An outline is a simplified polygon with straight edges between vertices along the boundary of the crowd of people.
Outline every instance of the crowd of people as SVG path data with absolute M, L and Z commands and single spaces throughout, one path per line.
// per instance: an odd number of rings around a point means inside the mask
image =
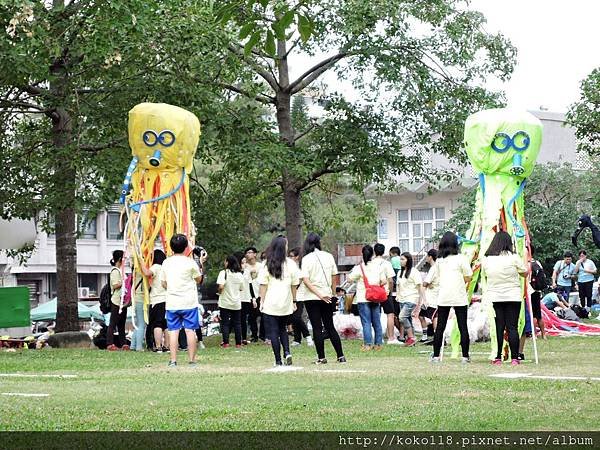
M 387 345 L 413 346 L 418 342 L 412 318 L 418 317 L 422 329 L 420 341 L 433 346 L 430 362 L 437 364 L 442 361 L 445 331 L 452 309 L 459 329 L 463 364 L 470 362 L 470 340 L 467 319 L 469 296 L 467 290 L 473 275 L 470 261 L 460 253 L 458 235 L 446 231 L 435 249 L 429 250 L 426 257 L 427 272 L 423 274 L 415 267 L 412 255 L 392 246 L 386 259 L 383 244 L 365 245 L 362 249 L 362 261 L 349 272 L 345 286 L 352 282 L 352 290 L 336 286 L 335 278 L 338 272 L 333 255 L 321 249 L 321 239 L 316 233 L 308 233 L 302 248 L 288 249 L 287 239 L 281 235 L 274 238 L 264 253 L 260 255 L 254 246 L 226 257 L 217 278 L 218 305 L 223 348 L 229 348 L 232 333 L 236 349 L 260 340 L 271 346 L 276 366 L 292 365 L 292 348 L 305 342 L 316 349 L 315 364 L 326 364 L 325 341 L 330 340 L 339 363 L 346 363 L 342 342 L 334 324 L 334 313 L 345 310 L 346 289 L 353 292 L 351 311 L 360 317 L 364 352 L 382 350 L 385 335 Z M 553 292 L 543 297 L 543 269 L 539 261 L 532 258 L 528 264 L 516 253 L 511 235 L 499 230 L 480 261 L 486 282 L 481 301 L 493 304 L 498 354 L 491 364 L 502 365 L 503 342 L 508 340 L 511 365 L 518 365 L 523 358 L 524 337 L 532 328 L 529 319 L 522 335 L 518 333 L 518 321 L 523 307 L 522 280 L 530 274 L 531 306 L 533 322 L 546 337 L 540 303 L 551 309 L 568 308 L 570 291 L 576 286 L 583 308 L 591 308 L 593 283 L 597 269 L 584 250 L 580 250 L 577 262 L 573 263 L 573 255 L 568 252 L 554 266 L 551 285 Z M 190 366 L 196 365 L 197 344 L 202 338 L 197 286 L 204 281 L 205 252 L 192 258 L 186 255 L 189 246 L 186 236 L 177 233 L 169 240 L 173 255 L 168 257 L 160 250 L 155 250 L 152 267 L 141 269 L 151 282 L 147 335 L 144 308 L 142 279 L 132 281 L 135 329 L 131 341 L 132 350 L 143 350 L 145 335 L 150 337 L 154 351 L 170 353 L 169 367 L 177 366 L 177 352 L 183 336 Z M 123 251 L 114 251 L 111 263 L 111 314 L 107 332 L 107 350 L 129 349 L 125 337 L 126 307 L 122 306 L 121 290 L 125 288 L 122 276 Z M 312 330 L 312 338 L 304 316 L 305 311 Z

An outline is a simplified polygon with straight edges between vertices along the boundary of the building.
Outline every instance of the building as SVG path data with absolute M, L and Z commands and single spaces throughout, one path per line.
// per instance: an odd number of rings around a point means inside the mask
M 477 181 L 470 167 L 465 168 L 461 178 L 455 182 L 442 184 L 441 189 L 435 190 L 428 182 L 418 183 L 403 180 L 398 191 L 372 194 L 378 205 L 378 241 L 389 247 L 398 246 L 401 250 L 410 252 L 414 255 L 422 255 L 433 245 L 429 241 L 437 229 L 443 229 L 446 221 L 452 216 L 452 212 L 458 205 L 458 198 L 467 190 L 475 186 Z M 538 159 L 538 163 L 558 162 L 571 163 L 575 169 L 584 170 L 591 168 L 591 161 L 584 155 L 576 152 L 577 143 L 574 129 L 565 125 L 565 114 L 543 111 L 530 111 L 542 121 L 544 127 L 542 145 Z M 444 168 L 447 164 L 446 158 L 432 154 L 430 164 L 435 168 Z
M 97 299 L 102 286 L 108 281 L 112 251 L 123 248 L 122 234 L 119 229 L 120 211 L 118 205 L 102 212 L 95 218 L 82 225 L 80 237 L 77 241 L 78 281 L 80 299 Z M 9 258 L 4 253 L 0 254 L 0 286 L 12 286 L 23 285 L 29 287 L 32 308 L 51 299 L 56 296 L 56 280 L 55 239 L 54 235 L 39 231 L 34 254 L 23 266 L 16 260 Z

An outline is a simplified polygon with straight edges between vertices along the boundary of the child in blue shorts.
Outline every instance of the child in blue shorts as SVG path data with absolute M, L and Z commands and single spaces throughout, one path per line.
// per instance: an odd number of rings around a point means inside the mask
M 196 263 L 192 257 L 185 256 L 185 252 L 188 247 L 188 241 L 185 235 L 177 234 L 170 239 L 170 246 L 174 254 L 166 259 L 162 265 L 162 284 L 166 291 L 166 313 L 167 327 L 169 331 L 170 353 L 169 367 L 175 367 L 177 354 L 179 333 L 181 328 L 185 329 L 188 346 L 189 365 L 195 366 L 197 345 L 196 331 L 199 327 L 197 284 L 202 284 L 203 275 L 201 263 Z

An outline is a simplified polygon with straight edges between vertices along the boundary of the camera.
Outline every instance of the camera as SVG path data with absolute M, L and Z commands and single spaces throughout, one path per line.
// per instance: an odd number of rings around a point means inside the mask
M 563 274 L 563 279 L 570 279 L 571 277 L 571 275 L 567 274 Z
M 193 255 L 198 257 L 199 258 L 203 257 L 201 256 L 206 256 L 207 254 L 206 250 L 203 247 L 199 246 L 195 246 L 192 251 Z

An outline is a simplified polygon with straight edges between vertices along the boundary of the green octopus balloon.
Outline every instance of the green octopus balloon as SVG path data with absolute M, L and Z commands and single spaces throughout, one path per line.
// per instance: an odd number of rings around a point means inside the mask
M 526 185 L 526 179 L 531 175 L 541 147 L 543 126 L 537 118 L 528 112 L 505 109 L 491 109 L 474 113 L 468 117 L 465 124 L 464 143 L 469 160 L 479 177 L 479 184 L 476 196 L 475 209 L 470 227 L 462 241 L 461 251 L 471 260 L 474 266 L 474 275 L 468 289 L 470 299 L 478 280 L 481 288 L 485 291 L 485 275 L 480 273 L 479 256 L 484 254 L 497 231 L 504 230 L 512 235 L 517 253 L 528 260 L 529 238 L 524 213 L 524 199 L 523 192 Z M 453 356 L 458 356 L 459 331 L 454 327 L 452 338 Z M 483 306 L 488 308 L 491 337 L 495 335 L 492 304 Z M 523 327 L 525 319 L 522 311 L 519 323 L 520 331 Z M 496 351 L 496 339 L 492 339 L 492 356 Z M 525 295 L 525 281 L 522 279 L 523 292 Z

